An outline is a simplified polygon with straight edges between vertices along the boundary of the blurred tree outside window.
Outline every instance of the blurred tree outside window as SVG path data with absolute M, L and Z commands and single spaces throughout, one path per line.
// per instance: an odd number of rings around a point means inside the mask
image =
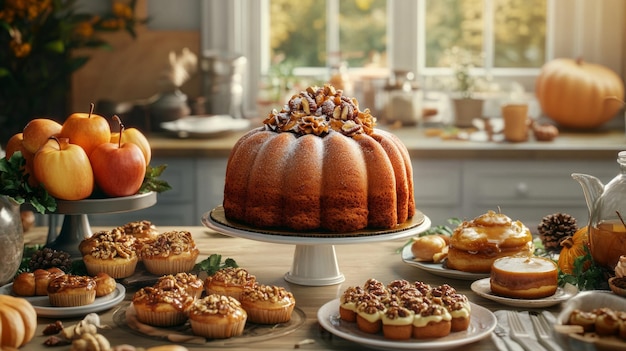
M 270 60 L 274 66 L 279 65 L 290 67 L 310 67 L 327 68 L 339 65 L 343 61 L 350 67 L 363 67 L 374 64 L 380 66 L 386 57 L 387 45 L 387 0 L 270 0 Z
M 425 53 L 425 67 L 442 67 L 442 57 L 451 47 L 460 47 L 472 53 L 477 57 L 483 57 L 482 63 L 476 66 L 487 68 L 539 68 L 544 64 L 546 57 L 546 38 L 547 0 L 424 0 L 424 42 L 422 47 Z
M 272 66 L 328 68 L 345 61 L 351 69 L 373 65 L 385 67 L 388 48 L 387 36 L 388 17 L 387 0 L 270 0 L 270 14 L 269 53 Z M 454 47 L 460 47 L 484 58 L 483 64 L 478 66 L 489 68 L 539 68 L 546 60 L 546 38 L 547 0 L 420 0 L 424 21 L 419 24 L 424 32 L 423 43 L 415 43 L 424 49 L 424 67 L 441 67 L 441 59 L 446 51 Z

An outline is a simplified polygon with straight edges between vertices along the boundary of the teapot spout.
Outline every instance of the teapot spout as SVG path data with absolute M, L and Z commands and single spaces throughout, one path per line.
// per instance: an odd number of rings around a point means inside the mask
M 583 190 L 584 195 L 588 209 L 590 219 L 597 199 L 601 196 L 604 191 L 604 184 L 596 177 L 590 175 L 577 173 L 570 174 L 573 179 L 579 182 Z

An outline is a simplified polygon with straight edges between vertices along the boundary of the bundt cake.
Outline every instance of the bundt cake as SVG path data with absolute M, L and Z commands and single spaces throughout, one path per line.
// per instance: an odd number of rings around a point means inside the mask
M 356 100 L 343 96 L 343 91 L 326 84 L 323 88 L 311 87 L 291 97 L 281 111 L 273 110 L 264 121 L 264 125 L 250 131 L 238 140 L 230 153 L 226 172 L 223 207 L 225 218 L 261 228 L 281 228 L 297 231 L 351 232 L 363 229 L 377 228 L 386 229 L 395 227 L 413 217 L 415 209 L 411 160 L 403 143 L 392 133 L 374 128 L 376 120 L 367 109 L 360 111 Z

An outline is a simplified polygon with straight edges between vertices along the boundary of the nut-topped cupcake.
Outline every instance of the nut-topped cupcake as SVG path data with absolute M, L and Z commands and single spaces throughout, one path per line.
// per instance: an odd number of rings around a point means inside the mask
M 133 296 L 132 303 L 137 315 L 137 319 L 143 323 L 154 326 L 174 326 L 184 323 L 187 319 L 187 312 L 195 299 L 183 289 L 177 288 L 166 290 L 150 286 L 139 289 Z
M 199 278 L 194 274 L 183 272 L 172 275 L 165 275 L 159 278 L 157 282 L 155 283 L 155 287 L 167 290 L 171 289 L 178 288 L 186 290 L 189 294 L 195 298 L 199 298 L 204 290 L 203 288 L 204 284 L 203 280 Z
M 189 319 L 193 334 L 203 336 L 209 338 L 215 338 L 219 339 L 232 337 L 242 335 L 247 318 L 247 313 L 241 306 L 239 301 L 229 296 L 215 294 L 211 294 L 195 301 L 189 310 Z
M 182 272 L 188 272 L 192 270 L 200 253 L 189 231 L 170 231 L 159 234 L 156 238 L 145 243 L 142 247 L 140 253 L 141 258 L 148 272 L 157 275 L 161 275 L 174 274 Z
M 88 305 L 95 301 L 96 293 L 96 281 L 92 278 L 88 276 L 82 276 L 65 274 L 50 281 L 47 289 L 49 300 L 51 305 L 57 307 L 70 307 Z
M 238 267 L 227 267 L 219 270 L 214 274 L 206 278 L 204 283 L 205 289 L 207 294 L 218 294 L 230 296 L 240 300 L 243 292 L 246 287 L 253 287 L 256 283 L 256 277 L 248 272 L 246 269 Z
M 126 234 L 121 228 L 115 228 L 111 230 L 107 230 L 99 231 L 95 233 L 90 237 L 83 240 L 79 243 L 79 250 L 82 255 L 86 255 L 90 253 L 95 246 L 102 242 L 114 242 L 127 247 L 133 248 L 137 240 L 132 236 Z
M 240 301 L 243 308 L 247 312 L 249 321 L 254 323 L 265 324 L 285 323 L 289 321 L 296 303 L 293 294 L 285 289 L 284 287 L 258 284 L 254 286 L 245 288 L 241 296 Z
M 126 245 L 126 242 L 106 241 L 100 241 L 91 246 L 89 253 L 83 255 L 83 259 L 88 273 L 93 276 L 99 273 L 106 273 L 115 279 L 130 277 L 135 271 L 138 260 L 134 247 Z

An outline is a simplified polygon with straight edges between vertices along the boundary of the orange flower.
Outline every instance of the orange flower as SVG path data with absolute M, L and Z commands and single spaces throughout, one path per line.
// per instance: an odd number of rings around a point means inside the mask
M 112 9 L 113 13 L 116 17 L 127 19 L 132 19 L 133 15 L 133 11 L 130 6 L 126 4 L 119 1 L 114 1 L 112 5 Z
M 94 29 L 92 23 L 87 21 L 85 21 L 78 24 L 77 25 L 74 29 L 74 33 L 79 37 L 84 38 L 90 38 L 94 33 Z
M 10 47 L 16 57 L 21 58 L 25 57 L 29 55 L 31 51 L 31 47 L 30 43 L 21 43 L 17 40 L 13 39 L 10 43 Z

